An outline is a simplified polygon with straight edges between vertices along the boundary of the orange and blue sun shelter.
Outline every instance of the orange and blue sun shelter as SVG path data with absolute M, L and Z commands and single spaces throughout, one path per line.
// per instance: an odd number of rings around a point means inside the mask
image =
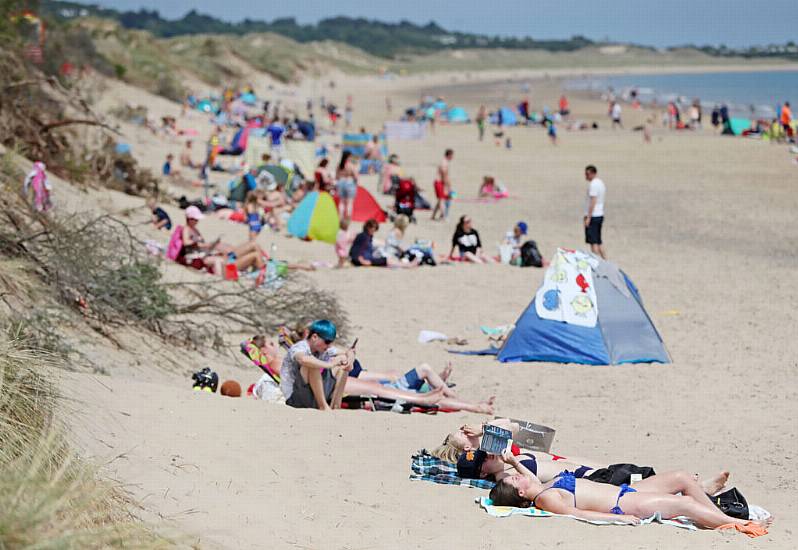
M 288 220 L 287 228 L 289 233 L 294 236 L 303 239 L 317 240 L 334 244 L 339 228 L 339 218 L 335 202 L 329 193 L 315 191 L 310 193 L 301 201 Z

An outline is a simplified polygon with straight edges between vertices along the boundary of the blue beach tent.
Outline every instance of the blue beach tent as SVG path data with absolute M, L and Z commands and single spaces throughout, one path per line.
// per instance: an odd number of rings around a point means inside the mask
M 536 361 L 601 365 L 613 365 L 627 363 L 670 363 L 670 357 L 659 334 L 644 307 L 638 289 L 625 273 L 612 264 L 598 260 L 593 270 L 592 277 L 597 304 L 598 317 L 594 327 L 589 327 L 541 318 L 538 313 L 534 299 L 516 322 L 516 326 L 498 353 L 498 360 L 502 362 Z
M 461 107 L 452 107 L 447 113 L 447 120 L 451 123 L 456 123 L 469 122 L 469 117 L 467 112 Z
M 512 126 L 516 125 L 518 121 L 518 117 L 515 112 L 511 109 L 507 107 L 502 107 L 490 117 L 490 122 L 493 124 L 498 124 L 499 112 L 501 112 L 502 122 L 503 125 Z

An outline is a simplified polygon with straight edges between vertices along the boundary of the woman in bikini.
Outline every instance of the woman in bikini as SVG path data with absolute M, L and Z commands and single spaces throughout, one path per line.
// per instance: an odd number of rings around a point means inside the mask
M 504 478 L 490 491 L 490 498 L 496 506 L 527 507 L 531 506 L 560 515 L 568 515 L 587 520 L 614 522 L 636 525 L 657 512 L 667 519 L 683 516 L 700 526 L 713 529 L 726 524 L 742 525 L 752 524 L 765 527 L 772 522 L 772 518 L 759 522 L 752 522 L 727 516 L 716 507 L 693 477 L 682 472 L 671 472 L 653 476 L 634 484 L 634 488 L 626 484 L 617 487 L 576 478 L 572 472 L 563 472 L 547 483 L 543 483 L 516 457 L 507 450 L 500 459 L 514 467 L 517 473 Z
M 655 475 L 652 467 L 642 467 L 627 463 L 607 465 L 591 460 L 517 448 L 515 445 L 513 452 L 525 467 L 544 482 L 548 482 L 565 470 L 573 472 L 576 478 L 586 478 L 596 482 L 617 485 L 630 481 L 631 474 L 641 474 L 644 478 Z M 508 476 L 505 464 L 499 456 L 491 455 L 479 450 L 484 424 L 480 426 L 465 425 L 446 436 L 442 445 L 431 451 L 432 455 L 457 465 L 460 477 L 498 481 Z M 730 473 L 725 470 L 718 475 L 698 481 L 706 494 L 713 495 L 724 489 Z M 493 419 L 489 423 L 511 431 L 516 436 L 520 426 L 508 419 Z M 469 456 L 468 451 L 474 451 Z

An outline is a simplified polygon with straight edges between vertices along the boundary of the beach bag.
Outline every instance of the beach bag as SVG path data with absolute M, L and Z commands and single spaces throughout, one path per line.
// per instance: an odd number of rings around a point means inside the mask
M 714 496 L 709 496 L 713 503 L 724 513 L 729 516 L 739 519 L 749 520 L 749 508 L 745 498 L 735 487 L 724 492 Z
M 521 248 L 521 267 L 543 267 L 543 259 L 534 240 L 531 240 L 524 243 Z
M 172 261 L 176 261 L 183 246 L 182 238 L 183 226 L 181 225 L 177 225 L 171 235 L 166 252 L 166 257 Z

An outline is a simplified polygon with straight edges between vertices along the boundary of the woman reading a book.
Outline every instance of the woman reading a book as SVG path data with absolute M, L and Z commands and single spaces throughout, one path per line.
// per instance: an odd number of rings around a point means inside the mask
M 624 483 L 631 483 L 634 475 L 643 480 L 657 474 L 652 467 L 628 463 L 602 464 L 593 460 L 562 456 L 545 452 L 522 449 L 513 444 L 511 451 L 526 468 L 544 482 L 548 482 L 564 471 L 573 472 L 576 478 L 584 478 L 592 481 L 619 486 Z M 431 454 L 443 460 L 456 464 L 460 477 L 476 479 L 487 479 L 498 481 L 510 475 L 505 472 L 505 464 L 499 456 L 480 450 L 485 425 L 477 426 L 465 425 L 448 435 L 441 446 L 433 450 Z M 701 480 L 699 483 L 707 494 L 714 495 L 724 488 L 730 473 L 725 471 L 715 476 Z M 509 430 L 515 439 L 518 435 L 520 425 L 506 418 L 492 420 L 489 424 Z

